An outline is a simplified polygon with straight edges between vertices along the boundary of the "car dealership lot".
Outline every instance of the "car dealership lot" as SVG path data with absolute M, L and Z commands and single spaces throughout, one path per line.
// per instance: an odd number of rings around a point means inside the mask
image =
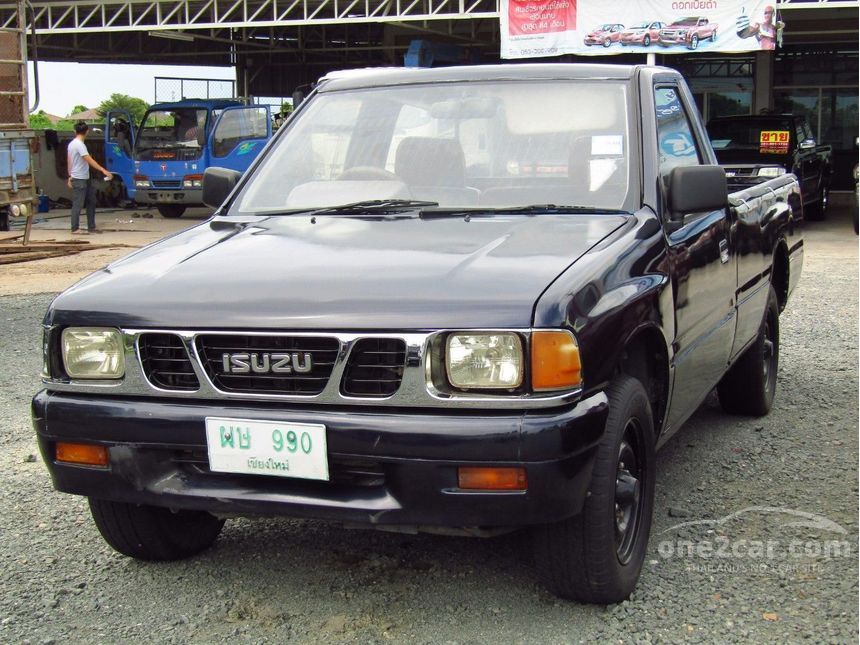
M 769 418 L 751 419 L 726 416 L 712 397 L 658 455 L 658 484 L 655 517 L 646 565 L 632 600 L 609 608 L 580 606 L 555 600 L 532 576 L 526 537 L 517 534 L 484 540 L 350 530 L 319 522 L 278 519 L 230 521 L 214 549 L 186 562 L 147 565 L 119 556 L 103 543 L 92 523 L 84 500 L 53 492 L 29 425 L 28 400 L 38 388 L 40 321 L 51 295 L 22 293 L 0 297 L 0 407 L 5 431 L 0 436 L 0 641 L 210 641 L 231 636 L 254 642 L 269 641 L 568 642 L 598 638 L 638 642 L 666 640 L 811 640 L 841 642 L 857 637 L 857 241 L 842 210 L 827 222 L 807 227 L 806 263 L 800 287 L 783 317 L 780 374 L 776 405 Z M 38 279 L 30 292 L 66 287 L 70 277 L 57 275 L 51 286 Z M 15 283 L 38 269 L 18 266 Z M 724 519 L 721 523 L 676 526 L 686 522 Z M 0 283 L 12 277 L 3 266 Z

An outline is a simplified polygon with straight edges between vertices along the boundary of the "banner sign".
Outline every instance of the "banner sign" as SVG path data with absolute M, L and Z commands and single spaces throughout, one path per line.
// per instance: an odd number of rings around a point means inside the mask
M 604 55 L 626 53 L 645 53 L 678 54 L 692 51 L 713 52 L 743 52 L 774 49 L 783 25 L 777 14 L 775 0 L 500 0 L 501 58 L 506 59 L 544 57 L 568 54 L 587 55 Z

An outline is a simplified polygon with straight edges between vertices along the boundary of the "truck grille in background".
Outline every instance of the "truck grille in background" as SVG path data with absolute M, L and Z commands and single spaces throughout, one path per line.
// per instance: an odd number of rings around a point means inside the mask
M 199 382 L 193 368 L 185 347 L 181 339 L 173 334 L 145 333 L 140 336 L 138 344 L 142 366 L 146 376 L 153 385 L 162 389 L 191 391 L 199 389 Z
M 201 334 L 197 338 L 197 347 L 204 368 L 216 387 L 227 392 L 277 394 L 317 395 L 323 391 L 329 379 L 340 348 L 339 340 L 331 337 L 316 337 Z M 260 364 L 262 355 L 277 353 L 299 354 L 301 358 L 300 364 L 306 365 L 305 355 L 310 354 L 310 371 L 302 372 L 293 369 L 290 373 L 258 372 L 250 371 L 246 373 L 225 370 L 224 358 L 237 354 L 256 354 Z
M 151 183 L 154 188 L 161 189 L 176 189 L 181 188 L 182 184 L 182 180 L 151 180 Z
M 385 397 L 393 395 L 399 388 L 403 375 L 406 351 L 406 345 L 402 339 L 386 338 L 364 338 L 356 342 L 350 354 L 342 383 L 342 390 L 345 395 L 371 397 Z

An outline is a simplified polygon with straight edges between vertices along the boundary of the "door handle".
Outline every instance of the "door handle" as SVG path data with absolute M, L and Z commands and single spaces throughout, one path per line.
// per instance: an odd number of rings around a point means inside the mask
M 720 257 L 721 263 L 727 263 L 729 260 L 729 247 L 728 243 L 726 239 L 719 240 L 719 245 Z

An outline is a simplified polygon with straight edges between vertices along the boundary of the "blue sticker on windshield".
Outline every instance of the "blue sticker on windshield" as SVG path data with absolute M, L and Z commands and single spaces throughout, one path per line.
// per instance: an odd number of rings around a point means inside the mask
M 666 135 L 660 142 L 660 147 L 665 155 L 675 157 L 687 157 L 696 155 L 695 147 L 690 136 L 683 132 L 677 132 Z

